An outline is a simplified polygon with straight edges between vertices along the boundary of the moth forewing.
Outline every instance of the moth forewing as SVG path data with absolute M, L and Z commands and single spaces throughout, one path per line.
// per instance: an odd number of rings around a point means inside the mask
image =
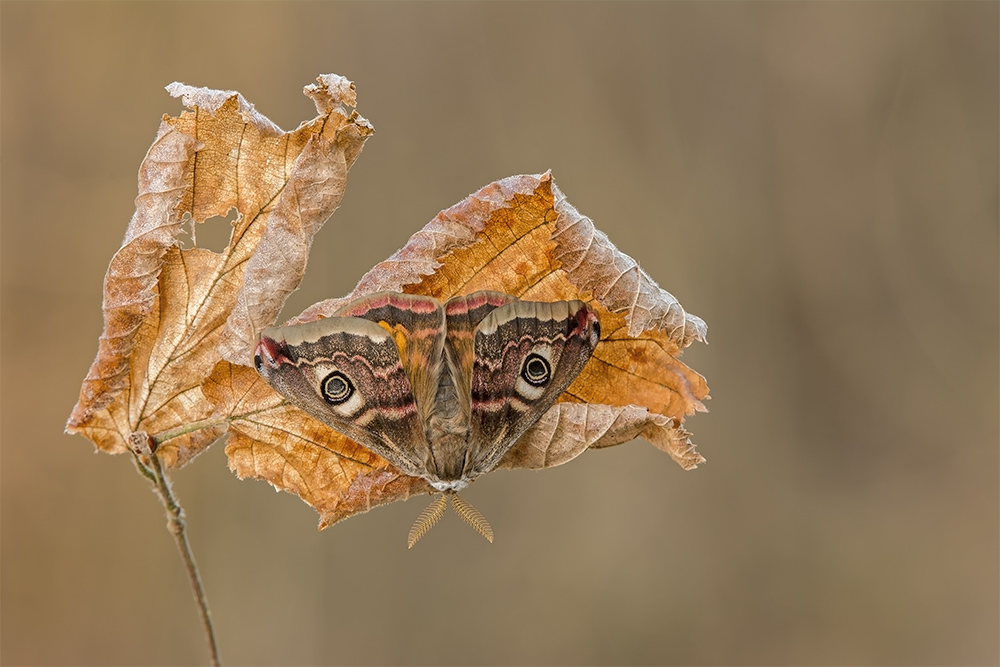
M 514 301 L 493 311 L 485 317 L 476 329 L 471 384 L 472 410 L 470 444 L 473 462 L 472 477 L 492 470 L 513 445 L 555 402 L 581 371 L 596 347 L 600 329 L 597 314 L 583 302 L 575 300 L 555 302 Z
M 308 323 L 268 329 L 263 332 L 255 352 L 255 366 L 267 382 L 294 405 L 387 460 L 408 475 L 421 476 L 427 450 L 411 387 L 401 363 L 397 345 L 389 332 L 378 324 L 364 319 L 349 316 L 328 318 Z

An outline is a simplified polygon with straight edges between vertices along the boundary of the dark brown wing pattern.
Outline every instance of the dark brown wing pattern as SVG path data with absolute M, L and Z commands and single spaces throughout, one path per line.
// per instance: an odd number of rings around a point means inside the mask
M 424 477 L 429 454 L 421 411 L 432 411 L 434 394 L 425 388 L 440 373 L 444 334 L 442 305 L 432 298 L 382 292 L 349 304 L 333 317 L 308 323 L 265 330 L 256 349 L 255 364 L 268 383 L 295 405 L 391 462 L 405 474 Z
M 514 301 L 489 313 L 476 328 L 474 339 L 474 358 L 471 377 L 471 458 L 475 475 L 491 470 L 516 440 L 548 410 L 582 370 L 596 346 L 600 335 L 599 321 L 595 312 L 581 301 L 538 302 Z

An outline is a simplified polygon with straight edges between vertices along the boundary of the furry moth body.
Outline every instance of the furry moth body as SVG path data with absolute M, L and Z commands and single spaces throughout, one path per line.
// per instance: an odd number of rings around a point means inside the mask
M 449 495 L 457 512 L 491 542 L 493 530 L 478 511 L 455 494 L 481 475 L 495 468 L 509 449 L 547 411 L 578 375 L 596 347 L 601 330 L 596 313 L 581 301 L 533 302 L 496 292 L 482 291 L 441 302 L 431 297 L 390 292 L 377 293 L 349 303 L 329 318 L 302 324 L 265 329 L 255 351 L 254 364 L 262 377 L 291 403 L 389 461 L 405 474 L 426 479 L 442 496 L 423 512 L 409 533 L 410 546 L 437 522 L 445 511 Z

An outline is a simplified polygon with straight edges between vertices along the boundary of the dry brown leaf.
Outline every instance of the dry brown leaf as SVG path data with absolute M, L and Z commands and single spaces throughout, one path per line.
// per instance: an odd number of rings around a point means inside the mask
M 237 93 L 172 84 L 167 90 L 191 109 L 176 118 L 164 117 L 157 136 L 141 166 L 136 211 L 104 280 L 105 325 L 96 357 L 67 424 L 67 432 L 85 434 L 101 451 L 124 452 L 130 434 L 141 430 L 155 436 L 182 431 L 211 416 L 215 408 L 201 393 L 201 385 L 221 358 L 247 363 L 258 331 L 273 322 L 286 296 L 301 282 L 312 236 L 341 202 L 346 174 L 373 129 L 354 109 L 354 86 L 340 76 L 326 75 L 304 91 L 314 99 L 320 115 L 291 132 L 283 132 Z M 177 238 L 185 225 L 225 215 L 233 207 L 238 213 L 229 245 L 221 254 L 202 248 L 181 249 Z M 224 426 L 214 425 L 170 438 L 157 453 L 168 465 L 181 466 L 224 432 Z
M 430 295 L 441 300 L 487 288 L 527 299 L 543 301 L 582 299 L 598 311 L 602 326 L 602 338 L 588 364 L 552 410 L 520 439 L 501 464 L 505 467 L 548 467 L 564 463 L 590 447 L 605 447 L 641 436 L 671 455 L 686 470 L 703 462 L 681 425 L 685 416 L 705 409 L 702 401 L 709 396 L 705 379 L 676 358 L 693 341 L 704 341 L 707 329 L 703 320 L 685 312 L 677 300 L 657 285 L 631 258 L 617 250 L 610 240 L 566 201 L 548 173 L 536 176 L 515 176 L 490 184 L 460 203 L 440 213 L 395 254 L 369 271 L 350 295 L 315 304 L 291 322 L 302 322 L 329 316 L 345 303 L 366 294 L 385 290 Z
M 569 403 L 557 403 L 518 442 L 501 461 L 499 467 L 539 469 L 560 465 L 574 458 L 586 450 L 614 446 L 641 436 L 666 453 L 685 470 L 692 469 L 705 460 L 689 441 L 689 433 L 675 426 L 670 418 L 634 405 L 618 406 Z

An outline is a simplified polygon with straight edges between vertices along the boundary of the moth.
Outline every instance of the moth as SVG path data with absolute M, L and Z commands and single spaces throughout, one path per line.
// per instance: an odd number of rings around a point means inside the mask
M 405 474 L 426 479 L 441 495 L 419 516 L 409 534 L 410 547 L 442 517 L 450 500 L 454 509 L 492 543 L 492 530 L 484 517 L 456 493 L 478 477 L 494 469 L 519 438 L 554 404 L 588 362 L 601 335 L 597 313 L 582 301 L 528 302 L 500 292 L 482 291 L 442 301 L 426 296 L 383 291 L 352 301 L 326 319 L 263 330 L 253 360 L 258 373 L 289 402 L 387 460 Z

